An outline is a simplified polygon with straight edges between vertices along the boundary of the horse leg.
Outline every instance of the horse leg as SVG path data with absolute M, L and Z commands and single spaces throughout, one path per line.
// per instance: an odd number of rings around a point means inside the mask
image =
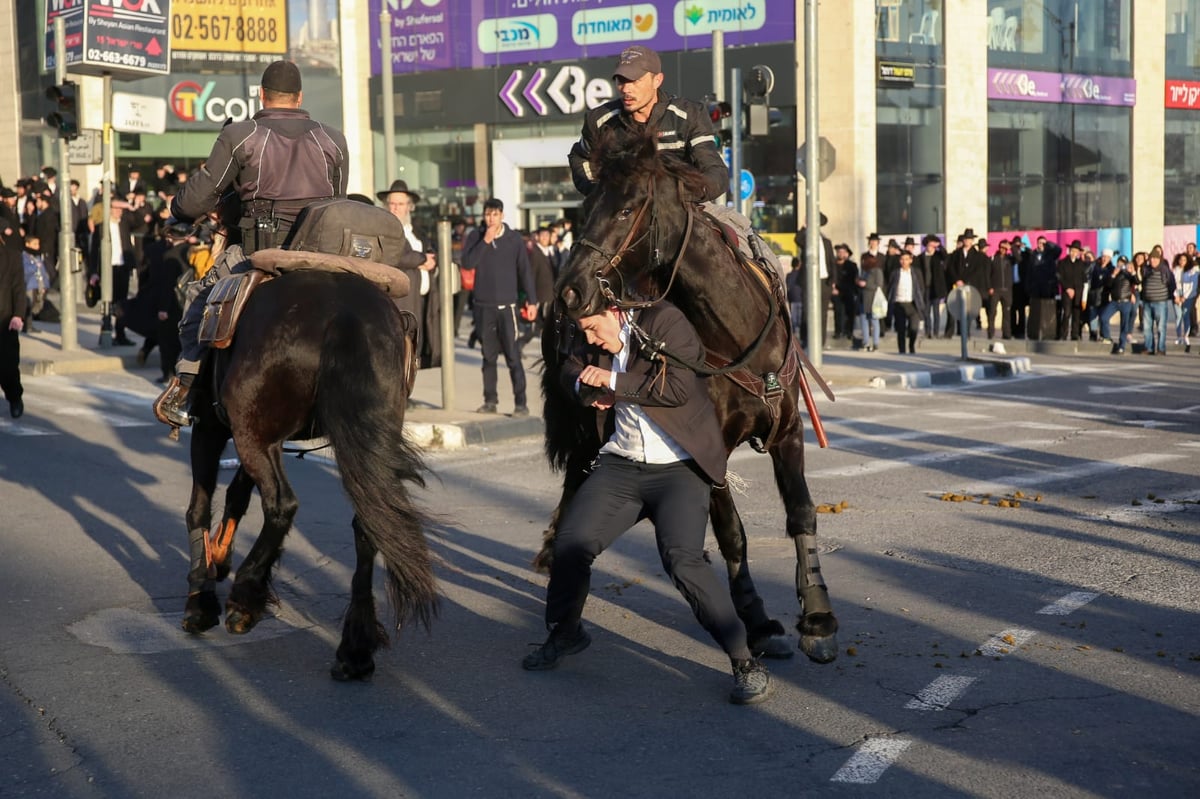
M 226 490 L 226 501 L 221 525 L 210 537 L 209 549 L 216 582 L 224 581 L 231 571 L 234 539 L 238 525 L 246 513 L 254 488 L 254 482 L 240 465 Z
M 747 546 L 745 530 L 727 485 L 713 490 L 710 501 L 710 517 L 716 539 L 726 566 L 731 596 L 736 612 L 746 628 L 749 647 L 754 655 L 776 658 L 792 657 L 792 650 L 784 638 L 785 630 L 781 623 L 769 617 L 752 579 L 746 558 Z
M 838 645 L 836 633 L 838 626 L 821 572 L 818 551 L 815 508 L 803 471 L 803 445 L 802 432 L 798 430 L 789 435 L 782 437 L 769 450 L 773 463 L 776 482 L 786 510 L 786 532 L 793 540 L 797 555 L 797 564 L 795 580 L 797 595 L 801 609 L 801 619 L 797 626 L 800 637 L 800 649 L 812 660 L 819 663 L 829 663 L 837 657 Z
M 352 522 L 355 543 L 356 565 L 352 580 L 351 600 L 343 625 L 342 639 L 337 650 L 335 663 L 331 668 L 331 677 L 339 682 L 368 678 L 375 670 L 373 655 L 375 651 L 388 644 L 388 634 L 378 619 L 373 593 L 373 575 L 375 559 L 378 550 L 366 534 L 356 514 Z
M 260 442 L 242 441 L 235 439 L 243 468 L 259 488 L 264 516 L 263 529 L 238 571 L 226 605 L 226 628 L 230 633 L 244 634 L 254 627 L 263 616 L 267 605 L 273 599 L 270 589 L 271 571 L 281 551 L 283 539 L 289 531 L 298 506 L 298 501 L 286 477 L 283 466 L 281 444 L 264 445 Z
M 217 625 L 220 619 L 220 606 L 216 596 L 215 585 L 210 569 L 212 562 L 209 547 L 208 528 L 211 522 L 211 507 L 217 481 L 220 455 L 230 434 L 221 426 L 200 416 L 193 430 L 190 453 L 193 479 L 192 493 L 186 515 L 189 545 L 188 595 L 181 627 L 188 633 L 201 633 Z
M 563 487 L 559 502 L 553 512 L 548 527 L 543 533 L 542 547 L 533 560 L 533 566 L 536 572 L 548 574 L 553 560 L 553 550 L 558 524 L 574 496 L 589 474 L 588 467 L 592 461 L 590 457 L 585 461 L 574 457 L 564 471 Z

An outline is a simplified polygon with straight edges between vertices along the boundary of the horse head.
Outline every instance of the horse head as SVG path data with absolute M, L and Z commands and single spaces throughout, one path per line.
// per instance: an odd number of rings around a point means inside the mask
M 658 154 L 655 132 L 636 132 L 611 128 L 603 130 L 591 152 L 590 165 L 598 183 L 584 203 L 585 218 L 580 235 L 556 284 L 556 295 L 574 319 L 596 313 L 610 305 L 634 305 L 663 290 L 680 250 L 691 211 L 685 198 L 698 195 L 699 172 L 675 158 L 668 162 Z

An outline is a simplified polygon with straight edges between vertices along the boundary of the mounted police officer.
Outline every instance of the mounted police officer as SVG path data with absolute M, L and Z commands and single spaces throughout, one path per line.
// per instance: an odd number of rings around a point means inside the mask
M 170 206 L 175 219 L 190 221 L 200 219 L 235 199 L 240 201 L 241 213 L 224 214 L 229 244 L 216 262 L 199 295 L 192 300 L 180 324 L 183 351 L 177 367 L 177 375 L 155 404 L 156 415 L 166 423 L 184 427 L 192 422 L 185 406 L 189 389 L 199 369 L 203 353 L 197 335 L 208 291 L 220 276 L 249 269 L 245 255 L 281 244 L 302 208 L 315 201 L 345 196 L 347 185 L 347 142 L 341 131 L 315 121 L 302 108 L 302 83 L 299 68 L 290 61 L 276 61 L 268 66 L 262 76 L 260 93 L 263 107 L 250 120 L 226 123 L 206 161 L 183 185 Z
M 568 157 L 575 186 L 586 197 L 598 184 L 588 159 L 602 129 L 613 128 L 639 133 L 646 128 L 656 131 L 658 151 L 663 158 L 678 158 L 698 169 L 704 177 L 704 195 L 686 199 L 703 204 L 707 213 L 737 231 L 741 240 L 741 251 L 746 258 L 759 261 L 781 273 L 777 258 L 772 250 L 753 230 L 749 219 L 737 211 L 715 201 L 730 190 L 730 173 L 717 146 L 710 117 L 701 103 L 666 94 L 661 88 L 664 78 L 660 56 L 645 46 L 635 45 L 624 49 L 612 74 L 620 96 L 589 111 L 585 118 L 580 139 L 572 148 Z

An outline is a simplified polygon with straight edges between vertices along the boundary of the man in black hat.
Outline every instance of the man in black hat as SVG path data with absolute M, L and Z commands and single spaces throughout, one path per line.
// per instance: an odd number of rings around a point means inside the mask
M 1057 340 L 1079 340 L 1081 336 L 1082 316 L 1082 304 L 1086 296 L 1085 292 L 1086 276 L 1088 265 L 1082 258 L 1083 244 L 1077 239 L 1070 242 L 1067 256 L 1057 263 L 1057 280 L 1061 288 L 1061 305 L 1058 317 Z
M 376 196 L 385 203 L 388 211 L 400 221 L 404 229 L 407 247 L 395 266 L 405 272 L 410 281 L 410 290 L 407 296 L 396 302 L 403 309 L 412 312 L 416 320 L 419 333 L 418 353 L 423 353 L 431 345 L 441 346 L 435 330 L 426 325 L 426 304 L 428 300 L 437 298 L 436 284 L 433 278 L 436 265 L 436 254 L 432 247 L 427 247 L 414 232 L 412 213 L 421 196 L 409 188 L 405 180 L 396 178 L 388 188 L 377 192 Z
M 690 199 L 700 202 L 713 200 L 729 191 L 729 172 L 715 143 L 711 121 L 704 107 L 697 102 L 668 95 L 661 89 L 664 78 L 661 60 L 656 52 L 642 45 L 632 45 L 621 53 L 613 73 L 618 92 L 618 97 L 587 112 L 579 141 L 571 149 L 568 158 L 575 186 L 586 196 L 597 186 L 588 160 L 601 129 L 611 127 L 632 131 L 656 130 L 659 152 L 664 157 L 680 158 L 698 168 L 704 176 L 704 195 Z
M 300 107 L 303 99 L 301 74 L 295 63 L 280 60 L 268 65 L 262 76 L 260 90 L 262 109 L 249 119 L 224 125 L 207 160 L 181 187 L 170 205 L 173 216 L 182 221 L 195 221 L 216 210 L 231 189 L 241 201 L 241 216 L 227 231 L 230 245 L 214 264 L 214 280 L 246 261 L 243 255 L 281 244 L 300 210 L 313 201 L 345 196 L 347 188 L 347 140 L 339 130 L 315 121 Z M 203 351 L 192 332 L 199 324 L 206 296 L 203 292 L 190 303 L 181 323 L 182 356 L 177 366 L 178 374 L 155 405 L 157 415 L 178 427 L 192 423 L 186 407 L 189 388 L 199 369 Z
M 975 247 L 976 235 L 972 228 L 966 228 L 960 238 L 958 248 L 948 256 L 946 263 L 947 276 L 952 288 L 968 285 L 979 294 L 981 301 L 986 297 L 988 276 L 990 269 L 990 259 Z M 968 331 L 979 325 L 978 318 L 974 325 L 968 324 Z
M 914 258 L 914 267 L 920 274 L 927 291 L 926 338 L 934 338 L 942 336 L 947 327 L 948 317 L 945 306 L 948 289 L 945 267 L 945 254 L 940 237 L 935 234 L 927 234 L 922 240 L 923 250 Z

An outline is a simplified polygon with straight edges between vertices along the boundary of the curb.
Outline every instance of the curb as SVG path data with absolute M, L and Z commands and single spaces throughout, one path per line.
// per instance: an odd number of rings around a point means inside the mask
M 990 360 L 983 362 L 978 361 L 952 369 L 906 372 L 888 375 L 880 375 L 873 377 L 867 382 L 871 388 L 926 388 L 934 386 L 955 385 L 1011 376 L 1033 372 L 1030 359 L 1026 357 L 1016 357 Z
M 32 377 L 118 371 L 124 370 L 127 366 L 124 356 L 97 356 L 66 357 L 54 359 L 31 359 L 22 358 L 19 365 L 22 377 Z
M 540 417 L 531 416 L 520 418 L 503 417 L 486 421 L 454 422 L 450 423 L 406 422 L 404 428 L 411 442 L 425 449 L 452 450 L 474 445 L 486 445 L 502 440 L 543 435 L 544 423 Z

